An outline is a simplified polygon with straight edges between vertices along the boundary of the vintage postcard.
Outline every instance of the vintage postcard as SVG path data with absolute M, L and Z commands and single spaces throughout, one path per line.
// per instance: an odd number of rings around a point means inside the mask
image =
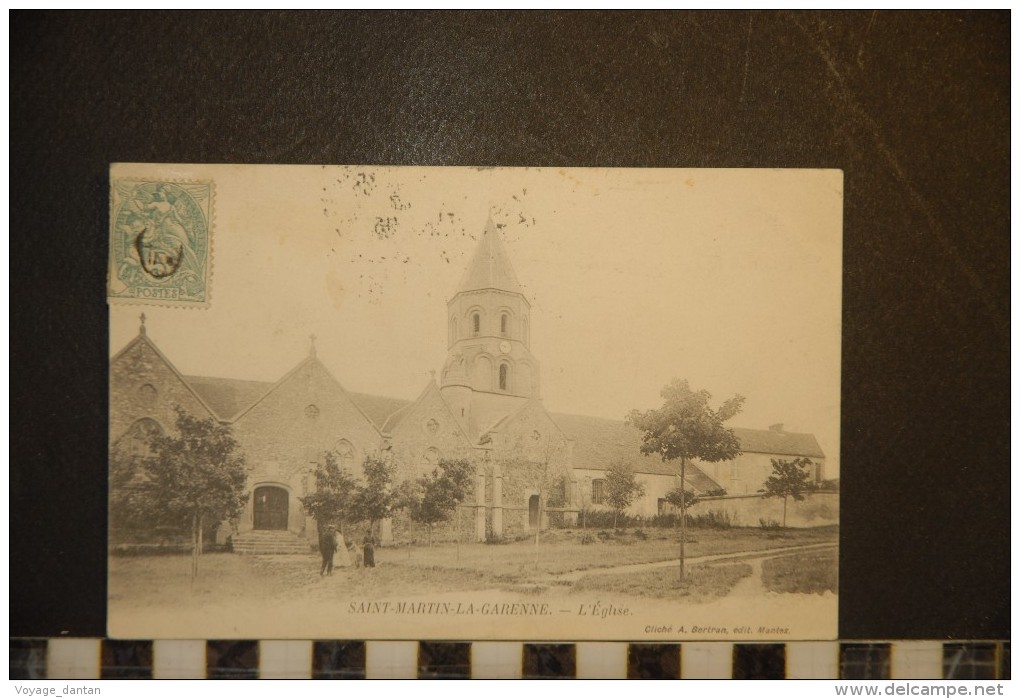
M 834 170 L 688 170 L 115 164 L 110 170 L 110 506 L 108 634 L 116 638 L 301 638 L 627 641 L 836 639 L 837 632 L 839 508 L 842 172 Z

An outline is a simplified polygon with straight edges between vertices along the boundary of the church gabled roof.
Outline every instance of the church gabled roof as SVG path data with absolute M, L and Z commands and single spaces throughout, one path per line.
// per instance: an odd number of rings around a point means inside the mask
M 200 395 L 220 419 L 228 422 L 236 415 L 250 406 L 263 396 L 274 385 L 272 382 L 243 380 L 198 376 L 183 376 L 186 381 L 196 393 Z
M 383 425 L 382 430 L 384 434 L 391 435 L 401 427 L 408 416 L 412 415 L 417 407 L 423 404 L 430 397 L 434 398 L 446 412 L 449 419 L 456 428 L 457 434 L 463 439 L 466 446 L 471 447 L 475 446 L 447 402 L 434 378 L 426 384 L 426 385 L 415 401 L 407 402 L 398 410 L 390 415 Z
M 479 442 L 483 442 L 490 433 L 494 432 L 498 432 L 504 429 L 522 414 L 529 409 L 536 407 L 547 415 L 560 433 L 564 436 L 570 438 L 563 431 L 561 426 L 554 417 L 546 411 L 541 401 L 537 399 L 532 398 L 530 399 L 525 399 L 517 406 L 497 419 L 488 426 L 479 431 Z
M 487 222 L 482 236 L 458 288 L 458 293 L 487 289 L 494 289 L 523 295 L 523 291 L 519 283 L 497 229 L 490 216 Z
M 176 367 L 162 352 L 153 341 L 148 338 L 144 323 L 144 314 L 139 334 L 112 357 L 110 361 L 111 368 L 133 349 L 141 345 L 150 349 L 205 409 L 209 415 L 215 418 L 219 417 L 215 409 L 209 404 L 205 398 Z
M 358 412 L 364 417 L 366 422 L 381 435 L 381 429 L 358 402 L 352 398 L 339 382 L 317 357 L 313 347 L 312 352 L 303 360 L 297 364 L 294 368 L 273 384 L 268 384 L 269 388 L 251 404 L 233 417 L 229 422 L 237 422 L 264 401 L 272 394 L 287 384 L 306 367 L 310 367 L 314 370 L 321 372 L 339 391 L 343 396 L 347 398 Z

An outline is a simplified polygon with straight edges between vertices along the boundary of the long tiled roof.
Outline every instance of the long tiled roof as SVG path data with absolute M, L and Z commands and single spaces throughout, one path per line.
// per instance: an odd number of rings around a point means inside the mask
M 574 439 L 574 467 L 604 470 L 617 461 L 625 463 L 639 473 L 672 475 L 676 473 L 675 465 L 662 462 L 659 457 L 645 455 L 640 452 L 641 438 L 638 430 L 622 421 L 588 416 L 561 414 L 551 414 L 566 436 Z
M 623 421 L 596 417 L 561 414 L 551 415 L 567 436 L 574 439 L 574 464 L 576 468 L 607 469 L 613 462 L 622 461 L 639 473 L 670 475 L 676 474 L 676 464 L 663 462 L 659 457 L 645 455 L 640 452 L 641 436 L 639 431 Z M 814 436 L 809 434 L 781 433 L 770 430 L 758 430 L 742 428 L 733 428 L 744 452 L 817 457 L 825 457 Z
M 671 475 L 676 474 L 676 464 L 662 462 L 658 457 L 643 455 L 640 451 L 641 438 L 638 430 L 621 420 L 566 414 L 551 414 L 554 420 L 568 437 L 574 439 L 574 467 L 606 470 L 613 462 L 622 461 L 639 473 Z M 184 376 L 185 380 L 221 419 L 229 420 L 256 402 L 275 384 L 270 382 L 191 376 Z M 734 427 L 743 452 L 824 458 L 824 454 L 814 436 L 810 434 L 739 428 Z M 414 402 L 410 400 L 349 391 L 349 396 L 380 430 L 389 431 L 398 423 L 401 415 Z M 692 472 L 692 479 L 698 478 L 697 473 Z
M 678 465 L 674 462 L 663 462 L 659 457 L 642 454 L 640 450 L 641 438 L 639 431 L 622 421 L 595 417 L 561 414 L 552 414 L 553 418 L 568 437 L 574 439 L 574 453 L 573 464 L 575 468 L 601 470 L 606 470 L 614 463 L 624 463 L 637 473 L 674 476 L 678 474 Z M 712 492 L 721 486 L 694 464 L 689 464 L 685 473 L 687 483 L 700 493 Z
M 791 433 L 772 430 L 760 430 L 734 427 L 733 431 L 740 441 L 742 451 L 756 453 L 824 458 L 825 455 L 813 434 L 804 433 Z

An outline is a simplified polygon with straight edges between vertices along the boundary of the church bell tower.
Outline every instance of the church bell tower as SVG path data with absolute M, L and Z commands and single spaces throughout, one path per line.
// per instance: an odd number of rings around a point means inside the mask
M 539 365 L 530 352 L 530 305 L 518 281 L 498 231 L 490 216 L 478 245 L 454 296 L 448 302 L 448 354 L 442 375 L 441 388 L 447 402 L 466 420 L 472 407 L 480 400 L 502 404 L 540 397 Z

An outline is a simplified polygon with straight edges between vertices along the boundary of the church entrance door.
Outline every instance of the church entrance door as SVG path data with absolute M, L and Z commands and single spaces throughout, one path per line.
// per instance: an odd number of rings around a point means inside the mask
M 539 527 L 539 495 L 532 495 L 529 499 L 529 527 L 533 529 Z
M 255 489 L 254 498 L 254 528 L 258 530 L 286 530 L 288 526 L 289 495 L 285 489 L 277 486 L 261 486 Z

